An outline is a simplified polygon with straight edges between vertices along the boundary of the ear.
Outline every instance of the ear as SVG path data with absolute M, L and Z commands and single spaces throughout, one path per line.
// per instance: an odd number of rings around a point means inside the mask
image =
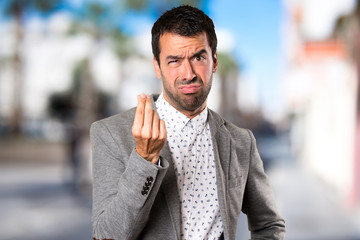
M 158 79 L 161 79 L 161 74 L 160 65 L 156 59 L 157 58 L 153 57 L 153 61 L 154 67 L 155 72 Z
M 217 70 L 218 65 L 218 61 L 217 52 L 214 53 L 213 64 L 213 72 L 214 74 Z

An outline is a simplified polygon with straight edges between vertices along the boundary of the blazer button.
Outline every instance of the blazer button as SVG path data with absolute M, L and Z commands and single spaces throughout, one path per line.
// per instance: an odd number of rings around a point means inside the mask
M 143 190 L 141 193 L 142 195 L 146 195 L 147 193 L 147 191 Z
M 149 176 L 151 177 L 147 177 L 147 180 L 150 184 L 153 180 L 153 177 Z
M 145 182 L 145 186 L 148 187 L 152 186 L 151 185 L 151 182 Z
M 150 190 L 149 189 L 149 187 L 147 186 L 143 186 L 143 190 L 146 191 Z

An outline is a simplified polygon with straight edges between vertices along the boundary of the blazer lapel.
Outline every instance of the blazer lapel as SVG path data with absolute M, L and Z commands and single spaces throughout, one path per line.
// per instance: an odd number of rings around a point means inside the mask
M 161 187 L 164 193 L 173 224 L 173 226 L 176 230 L 177 238 L 180 239 L 181 212 L 180 204 L 180 200 L 175 172 L 171 154 L 169 148 L 167 141 L 161 152 L 161 157 L 165 159 L 169 162 L 169 166 L 166 174 L 164 177 Z
M 215 154 L 216 159 L 217 167 L 226 175 L 224 176 L 228 176 L 229 169 L 230 163 L 230 152 L 231 146 L 230 135 L 222 126 L 224 123 L 223 119 L 222 119 L 213 112 L 210 109 L 209 114 L 209 122 L 212 138 Z
M 221 127 L 224 123 L 223 119 L 211 110 L 209 110 L 209 122 L 214 150 L 216 168 L 218 195 L 222 220 L 224 224 L 224 233 L 225 239 L 228 239 L 227 233 L 229 232 L 228 226 L 229 226 L 227 215 L 227 201 L 226 201 L 228 185 L 228 181 L 227 181 L 230 163 L 230 151 L 231 147 L 230 140 L 230 135 Z M 167 204 L 171 217 L 173 226 L 176 232 L 178 240 L 180 239 L 181 213 L 180 199 L 177 184 L 176 175 L 168 143 L 166 143 L 160 154 L 162 158 L 166 159 L 169 163 L 169 167 L 164 179 L 161 187 L 164 193 Z
M 217 187 L 219 203 L 220 207 L 220 211 L 222 218 L 224 230 L 224 235 L 225 239 L 228 239 L 227 233 L 230 232 L 228 228 L 230 225 L 227 218 L 228 215 L 227 210 L 227 202 L 228 177 L 230 162 L 231 142 L 229 133 L 225 131 L 222 127 L 224 123 L 223 119 L 215 113 L 209 110 L 209 122 L 212 138 L 216 167 Z
M 180 239 L 181 215 L 181 211 L 180 200 L 175 172 L 174 165 L 172 160 L 172 156 L 167 141 L 160 154 L 161 157 L 169 162 L 169 166 L 166 174 L 164 177 L 161 187 L 164 193 L 167 204 L 171 217 L 173 226 L 176 232 L 177 239 Z M 152 94 L 152 109 L 156 109 L 155 103 L 159 96 L 159 94 Z
M 231 143 L 230 134 L 223 128 L 224 120 L 219 116 L 215 113 L 209 109 L 209 122 L 212 138 L 213 145 L 215 153 L 216 166 L 219 171 L 219 180 L 224 181 L 224 183 L 227 183 L 227 178 L 229 171 L 230 161 Z

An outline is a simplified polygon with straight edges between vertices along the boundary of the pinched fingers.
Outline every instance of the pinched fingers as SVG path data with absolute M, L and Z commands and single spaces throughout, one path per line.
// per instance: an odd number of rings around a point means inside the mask
M 159 117 L 158 113 L 155 110 L 153 113 L 152 131 L 152 139 L 157 139 L 161 140 L 166 139 L 166 128 L 164 120 L 161 120 Z
M 149 161 L 156 163 L 159 156 L 160 152 L 164 145 L 166 140 L 166 129 L 164 121 L 159 119 L 159 117 L 156 111 L 152 110 L 152 106 L 150 96 L 140 95 L 138 97 L 138 105 L 136 111 L 133 125 L 132 129 L 132 133 L 136 143 L 136 150 L 140 156 Z
M 143 94 L 139 95 L 137 97 L 138 102 L 136 110 L 133 124 L 132 128 L 132 132 L 134 136 L 140 136 L 144 122 L 145 108 L 146 100 L 146 96 Z
M 152 136 L 153 118 L 154 114 L 154 110 L 152 110 L 152 105 L 151 100 L 149 95 L 146 96 L 145 107 L 145 113 L 143 123 L 142 132 L 142 136 L 145 138 L 149 138 L 149 140 Z
M 161 139 L 165 141 L 167 136 L 165 121 L 164 120 L 160 120 L 160 124 L 159 129 L 160 130 L 159 135 L 159 139 Z
M 153 139 L 157 139 L 159 138 L 160 130 L 160 120 L 158 115 L 157 112 L 154 111 L 153 115 L 152 126 L 152 137 Z

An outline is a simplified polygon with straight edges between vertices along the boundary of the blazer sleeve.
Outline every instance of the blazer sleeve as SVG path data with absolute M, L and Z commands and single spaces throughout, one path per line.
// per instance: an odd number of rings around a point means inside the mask
M 284 239 L 285 231 L 285 222 L 278 212 L 272 190 L 267 177 L 264 171 L 263 164 L 257 149 L 255 139 L 252 133 L 249 131 L 250 139 L 251 137 L 250 163 L 247 182 L 245 190 L 242 210 L 247 216 L 249 229 L 251 233 L 251 239 L 273 239 L 275 240 Z
M 114 239 L 119 240 L 136 239 L 148 221 L 148 216 L 157 194 L 163 178 L 168 168 L 168 163 L 165 159 L 161 159 L 162 167 L 147 161 L 137 154 L 129 136 L 124 136 L 124 142 L 128 146 L 119 146 L 120 143 L 115 141 L 112 134 L 104 123 L 100 121 L 92 124 L 90 132 L 92 151 L 93 191 L 93 207 L 92 214 L 93 236 L 96 239 Z

